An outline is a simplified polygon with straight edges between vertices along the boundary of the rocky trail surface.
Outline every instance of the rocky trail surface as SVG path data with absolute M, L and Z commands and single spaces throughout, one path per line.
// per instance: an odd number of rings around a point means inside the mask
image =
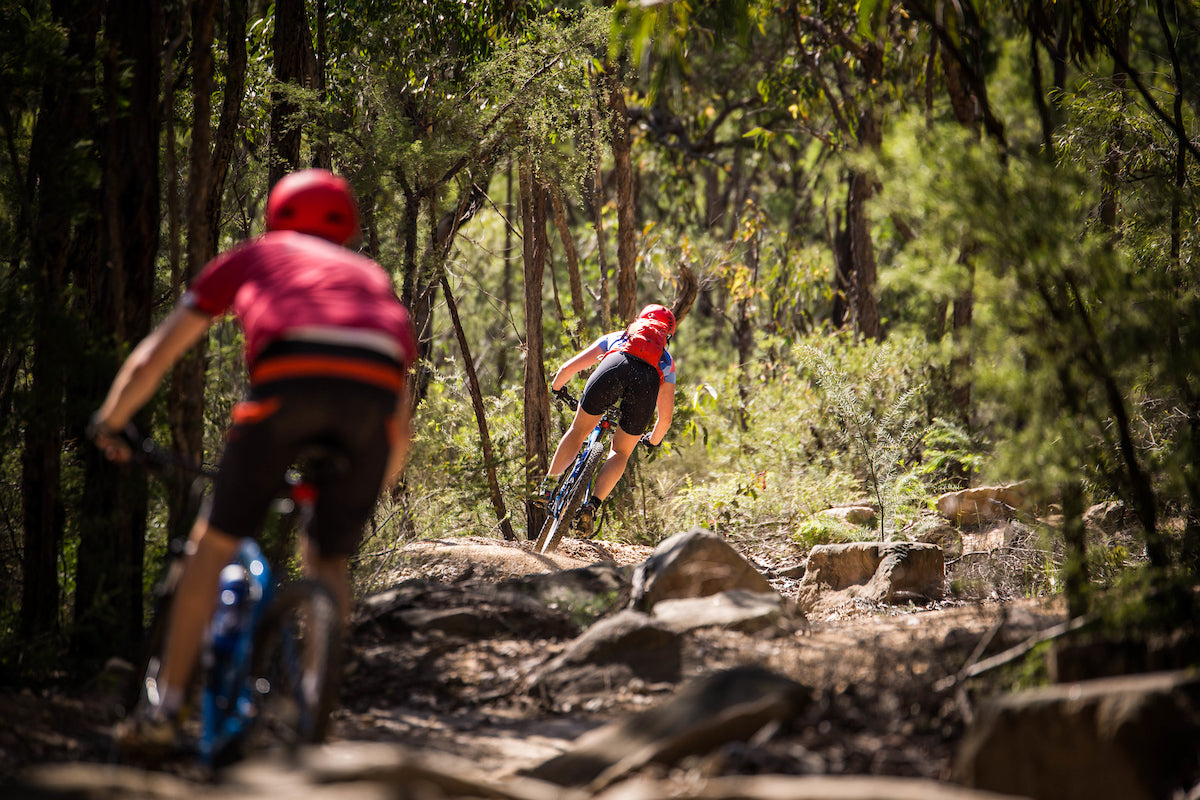
M 350 644 L 342 695 L 330 744 L 303 752 L 299 765 L 256 757 L 211 777 L 185 759 L 151 769 L 115 764 L 109 732 L 118 712 L 111 687 L 98 680 L 85 687 L 0 691 L 0 796 L 30 798 L 223 797 L 562 798 L 970 798 L 1001 797 L 956 783 L 956 760 L 965 732 L 998 685 L 962 679 L 966 668 L 1028 641 L 1066 621 L 1060 602 L 1038 599 L 968 602 L 926 597 L 885 603 L 823 584 L 819 603 L 806 591 L 803 570 L 733 553 L 688 550 L 673 564 L 652 548 L 569 540 L 552 556 L 534 555 L 527 546 L 482 538 L 413 544 L 386 586 L 360 603 Z M 898 587 L 906 567 L 892 563 L 889 574 Z

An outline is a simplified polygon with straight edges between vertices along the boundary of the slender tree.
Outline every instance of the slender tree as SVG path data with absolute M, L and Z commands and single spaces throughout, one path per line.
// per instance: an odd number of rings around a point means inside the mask
M 86 287 L 95 278 L 89 317 L 105 331 L 104 342 L 139 340 L 151 327 L 160 214 L 158 148 L 162 125 L 160 57 L 166 28 L 160 3 L 110 2 L 105 30 L 110 39 L 105 65 L 103 164 L 98 252 L 104 264 L 81 263 L 78 282 Z M 102 461 L 98 451 L 89 447 L 84 449 L 87 474 L 79 530 L 79 549 L 88 556 L 77 560 L 74 639 L 78 655 L 103 658 L 115 652 L 132 656 L 139 640 L 143 613 L 143 559 L 147 509 L 146 476 L 142 470 L 122 470 Z M 112 350 L 107 358 L 96 360 L 105 369 L 79 370 L 75 375 L 87 377 L 79 393 L 97 404 L 115 370 Z
M 23 411 L 26 421 L 21 451 L 23 540 L 20 634 L 27 639 L 58 631 L 60 615 L 59 559 L 65 515 L 60 484 L 61 478 L 66 373 L 71 360 L 70 326 L 64 306 L 70 266 L 93 231 L 78 231 L 74 221 L 96 202 L 94 184 L 86 178 L 91 152 L 83 145 L 95 136 L 95 122 L 90 98 L 94 90 L 96 47 L 103 3 L 86 0 L 54 6 L 55 23 L 65 32 L 65 46 L 60 61 L 44 75 L 41 100 L 30 143 L 27 191 L 30 227 L 27 269 L 33 333 L 28 366 L 29 388 Z

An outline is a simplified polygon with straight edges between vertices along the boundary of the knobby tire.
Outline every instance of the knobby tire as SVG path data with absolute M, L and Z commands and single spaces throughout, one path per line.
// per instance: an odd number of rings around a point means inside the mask
M 535 551 L 543 554 L 551 552 L 556 549 L 565 531 L 573 521 L 577 512 L 587 499 L 587 495 L 592 479 L 604 457 L 606 448 L 603 442 L 595 441 L 586 453 L 584 466 L 574 481 L 562 490 L 567 493 L 567 500 L 560 513 L 547 520 L 538 538 Z
M 266 612 L 256 632 L 253 652 L 252 673 L 258 695 L 258 713 L 247 741 L 247 750 L 281 747 L 292 754 L 299 745 L 323 742 L 327 734 L 330 715 L 338 700 L 342 659 L 341 621 L 336 601 L 328 588 L 315 580 L 303 580 L 282 587 Z

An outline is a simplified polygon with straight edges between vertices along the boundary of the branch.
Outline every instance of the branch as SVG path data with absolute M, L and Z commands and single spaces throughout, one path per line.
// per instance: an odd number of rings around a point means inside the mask
M 1081 5 L 1085 21 L 1093 30 L 1122 70 L 1129 76 L 1152 112 L 1174 132 L 1180 145 L 1187 149 L 1198 162 L 1200 162 L 1200 149 L 1189 137 L 1177 120 L 1160 107 L 1141 78 L 1140 74 L 1127 60 L 1113 41 L 1101 27 L 1095 17 L 1091 1 L 1085 0 Z
M 972 678 L 1022 658 L 1040 644 L 1058 638 L 1075 631 L 1095 620 L 1092 616 L 1084 615 L 1066 621 L 1038 633 L 1030 637 L 1020 644 L 993 656 L 973 663 L 969 661 L 957 674 L 942 678 L 934 684 L 935 691 L 944 691 L 952 688 L 962 681 Z
M 973 66 L 950 36 L 944 26 L 937 21 L 932 13 L 919 0 L 905 0 L 904 5 L 915 17 L 927 24 L 936 36 L 939 42 L 952 56 L 969 80 L 973 93 L 978 101 L 985 129 L 1001 146 L 1004 150 L 1008 149 L 1003 125 L 992 112 L 988 98 L 986 82 Z

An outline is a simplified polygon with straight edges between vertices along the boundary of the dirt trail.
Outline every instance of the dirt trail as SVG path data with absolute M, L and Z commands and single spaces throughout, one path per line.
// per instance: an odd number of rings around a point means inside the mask
M 892 775 L 945 779 L 962 726 L 975 698 L 965 692 L 934 692 L 934 682 L 959 670 L 981 640 L 989 639 L 988 654 L 1013 645 L 1063 619 L 1063 610 L 1055 601 L 1025 600 L 1003 603 L 944 602 L 926 607 L 876 607 L 850 602 L 810 617 L 807 630 L 785 638 L 761 638 L 717 630 L 689 634 L 684 657 L 685 676 L 695 676 L 748 662 L 764 665 L 814 689 L 816 703 L 786 736 L 723 754 L 723 770 Z M 678 686 L 630 685 L 576 707 L 548 707 L 521 689 L 523 679 L 538 665 L 562 649 L 564 642 L 510 639 L 471 640 L 413 639 L 400 642 L 357 637 L 352 643 L 342 707 L 336 712 L 333 735 L 338 740 L 396 742 L 415 748 L 471 758 L 481 777 L 507 775 L 555 756 L 586 730 L 665 700 Z M 109 760 L 111 755 L 110 727 L 117 713 L 112 686 L 96 680 L 86 686 L 0 690 L 0 780 L 10 779 L 28 764 Z M 513 544 L 498 558 L 495 540 L 467 541 L 443 545 L 435 562 L 412 561 L 387 579 L 399 581 L 417 572 L 433 580 L 500 578 L 529 573 L 530 562 L 548 569 L 577 566 L 604 558 L 627 564 L 641 563 L 650 548 L 568 541 L 551 564 Z M 186 776 L 186 764 L 167 767 Z

